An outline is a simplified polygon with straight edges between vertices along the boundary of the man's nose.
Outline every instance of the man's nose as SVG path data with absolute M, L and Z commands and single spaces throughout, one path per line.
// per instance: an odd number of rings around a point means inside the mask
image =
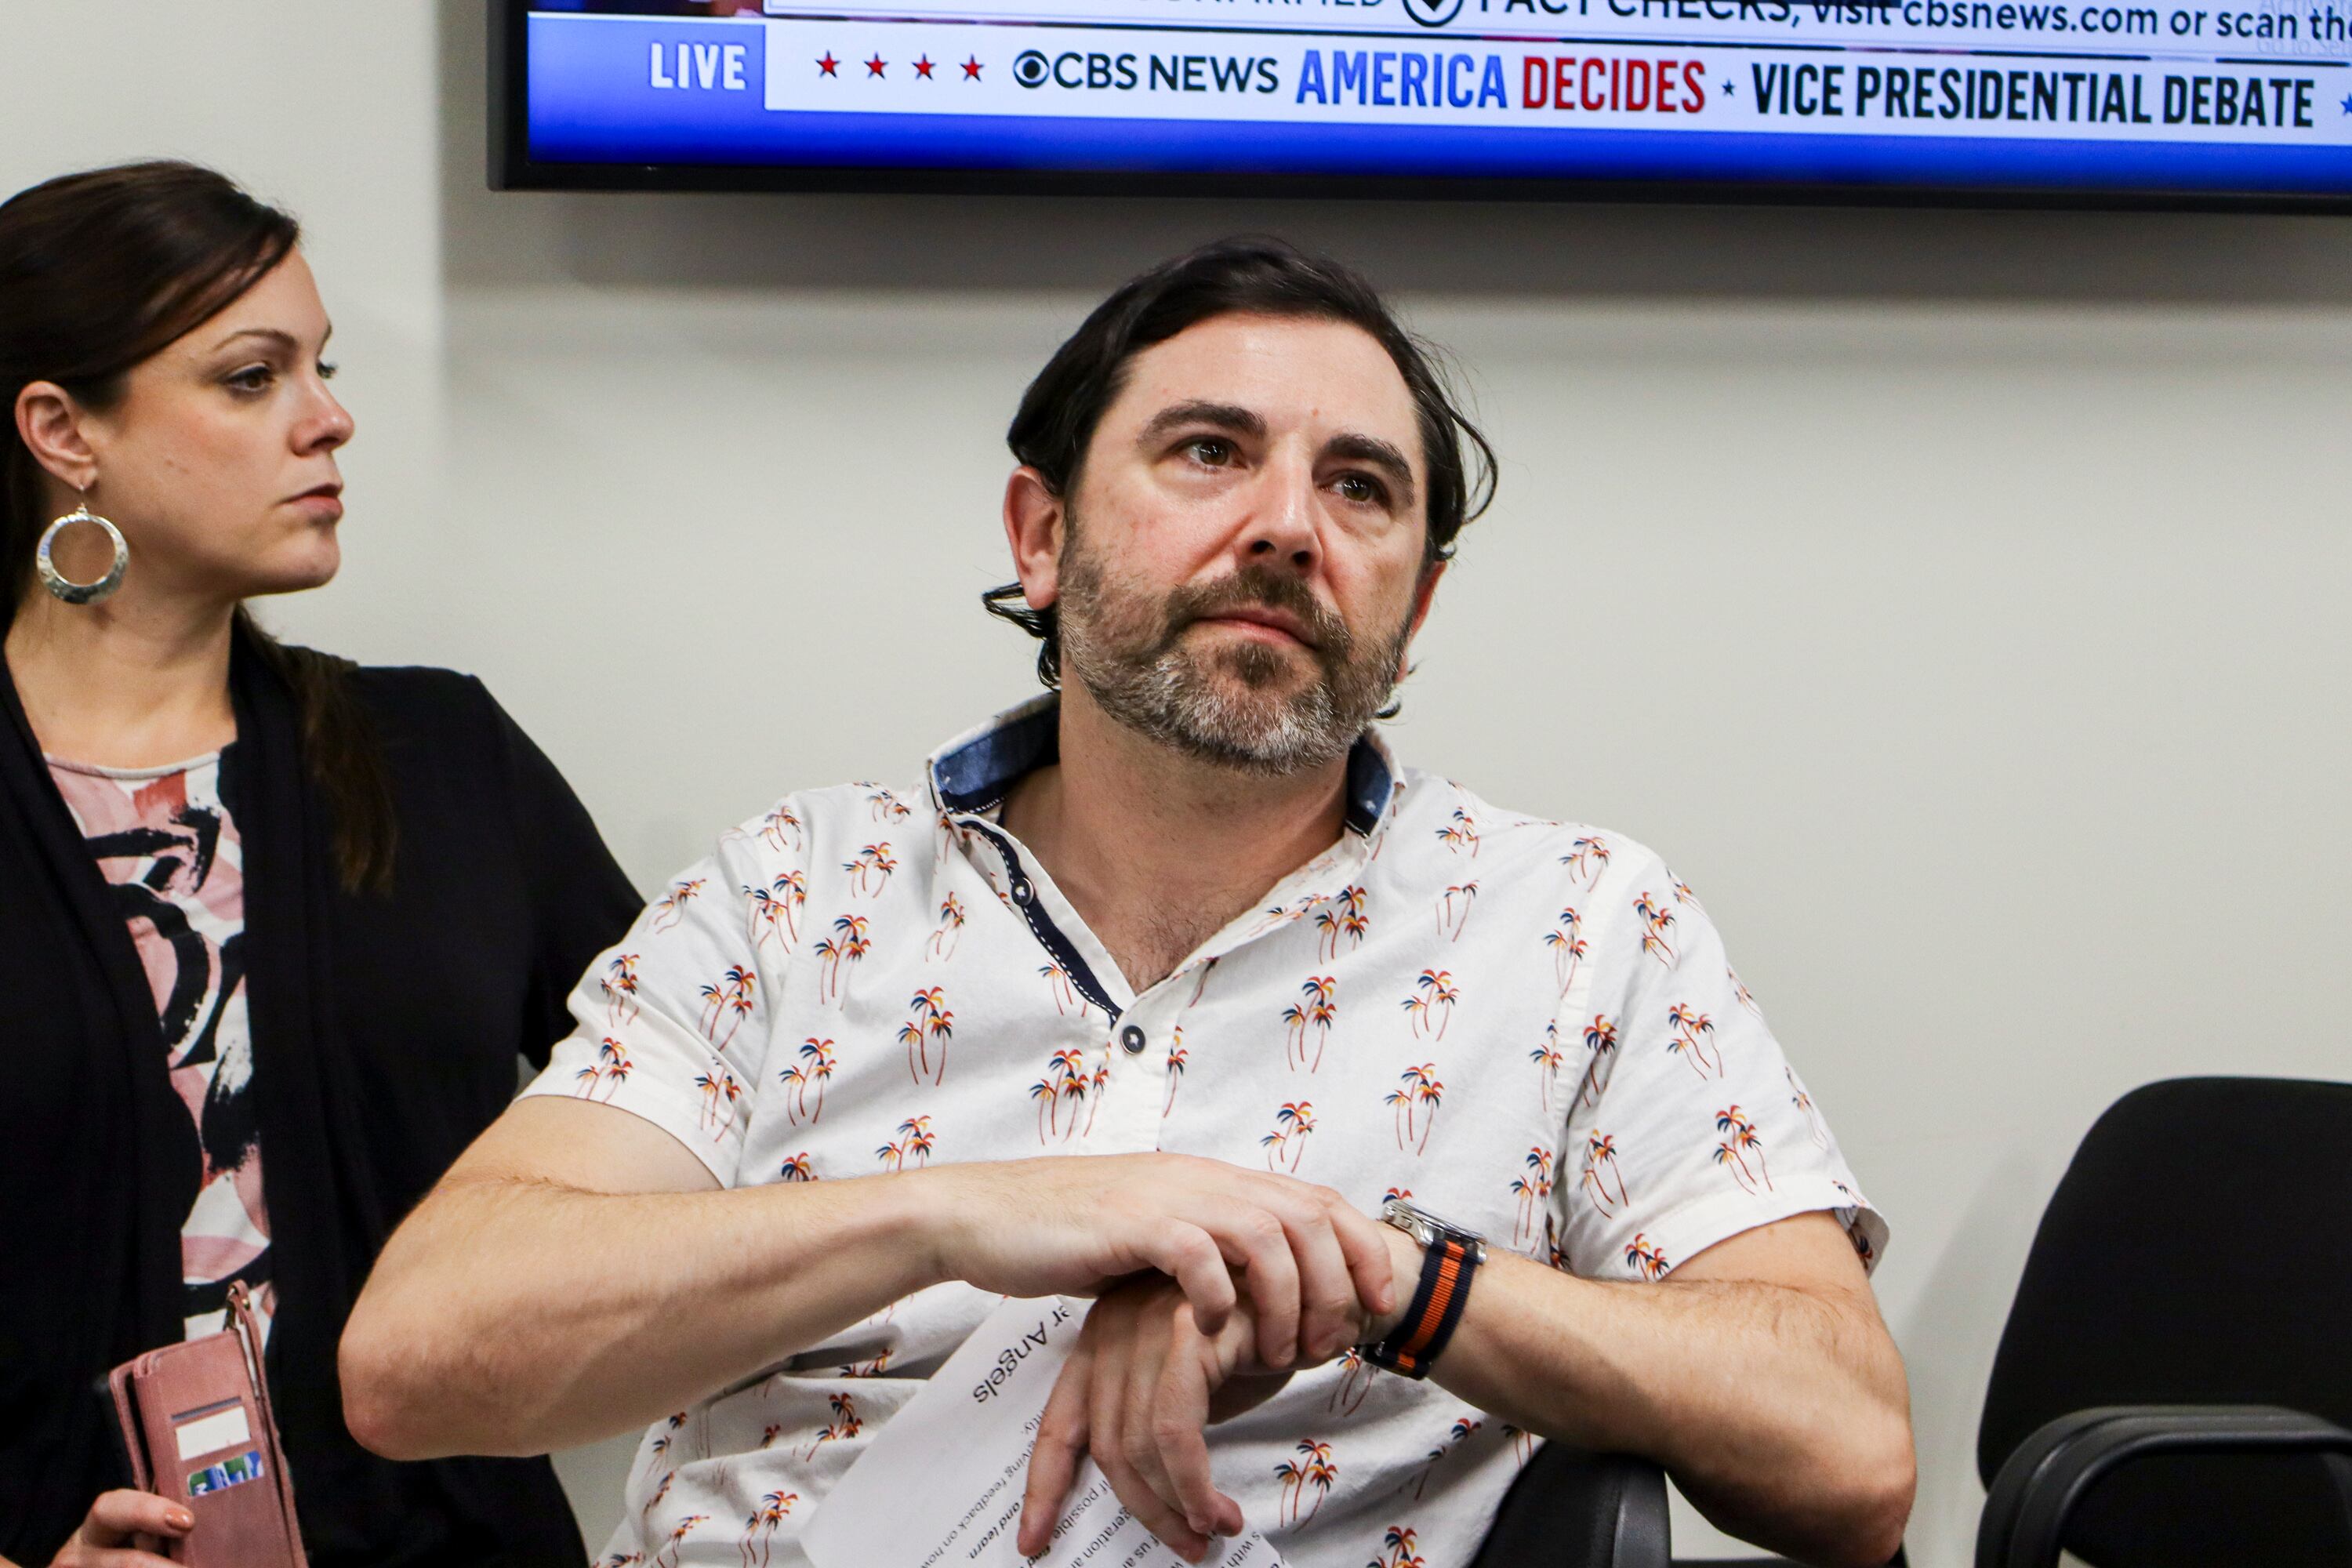
M 1305 466 L 1277 461 L 1264 470 L 1265 481 L 1238 544 L 1242 565 L 1291 570 L 1302 576 L 1310 575 L 1320 560 L 1321 548 L 1313 473 Z

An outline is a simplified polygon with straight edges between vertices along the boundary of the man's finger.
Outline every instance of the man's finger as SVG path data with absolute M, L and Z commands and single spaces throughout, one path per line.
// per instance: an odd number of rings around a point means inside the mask
M 1186 1562 L 1199 1563 L 1206 1554 L 1210 1544 L 1206 1536 L 1192 1530 L 1181 1513 L 1162 1500 L 1117 1452 L 1118 1444 L 1110 1444 L 1108 1455 L 1099 1451 L 1095 1458 L 1118 1499 L 1140 1523 Z
M 1082 1343 L 1066 1360 L 1045 1405 L 1028 1467 L 1018 1535 L 1019 1547 L 1024 1556 L 1034 1556 L 1045 1549 L 1088 1443 L 1087 1418 L 1092 1354 Z
M 1221 1245 L 1204 1227 L 1182 1221 L 1154 1222 L 1148 1228 L 1142 1252 L 1155 1268 L 1172 1279 L 1183 1291 L 1197 1321 L 1222 1328 L 1237 1302 L 1237 1295 Z
M 1205 1438 L 1209 1403 L 1207 1344 L 1181 1310 L 1174 1315 L 1168 1351 L 1150 1396 L 1152 1437 L 1169 1489 L 1167 1495 L 1195 1531 L 1205 1534 L 1239 1534 L 1241 1510 L 1232 1500 L 1218 1492 L 1212 1479 Z
M 1334 1192 L 1324 1200 L 1332 1220 L 1334 1236 L 1348 1261 L 1359 1299 L 1377 1315 L 1396 1310 L 1402 1282 L 1396 1280 L 1386 1225 L 1360 1212 Z
M 1355 1331 L 1361 1319 L 1357 1286 L 1333 1223 L 1320 1203 L 1310 1198 L 1289 1205 L 1283 1221 L 1299 1269 L 1301 1287 L 1300 1358 L 1317 1363 L 1333 1356 L 1356 1338 Z
M 1118 1373 L 1125 1386 L 1120 1398 L 1121 1421 L 1116 1436 L 1120 1455 L 1138 1479 L 1166 1508 L 1181 1512 L 1162 1467 L 1152 1436 L 1153 1405 L 1158 1381 L 1159 1357 L 1149 1353 L 1130 1356 Z
M 1262 1206 L 1234 1208 L 1212 1232 L 1219 1236 L 1228 1261 L 1244 1269 L 1248 1282 L 1259 1360 L 1271 1368 L 1288 1367 L 1297 1358 L 1299 1310 L 1299 1276 L 1286 1230 L 1278 1217 Z
M 1107 1376 L 1091 1377 L 1089 1401 L 1090 1454 L 1123 1505 L 1157 1537 L 1188 1562 L 1198 1563 L 1207 1551 L 1207 1539 L 1192 1531 L 1183 1518 L 1154 1491 L 1126 1457 L 1122 1435 L 1126 1390 L 1122 1380 Z
M 1128 1342 L 1128 1353 L 1120 1373 L 1126 1385 L 1122 1400 L 1123 1425 L 1120 1436 L 1123 1455 L 1146 1485 L 1173 1511 L 1186 1513 L 1163 1464 L 1156 1434 L 1160 1385 L 1169 1359 L 1175 1321 L 1183 1312 L 1181 1300 L 1167 1310 L 1137 1314 Z

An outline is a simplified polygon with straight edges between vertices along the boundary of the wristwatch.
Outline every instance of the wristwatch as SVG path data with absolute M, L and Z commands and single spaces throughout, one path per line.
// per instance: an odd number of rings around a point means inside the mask
M 1443 1352 L 1463 1313 L 1474 1273 L 1486 1259 L 1486 1242 L 1477 1233 L 1452 1225 L 1401 1197 L 1391 1196 L 1382 1205 L 1380 1220 L 1406 1233 L 1424 1248 L 1423 1266 L 1406 1311 L 1385 1339 L 1358 1347 L 1359 1353 L 1371 1364 L 1413 1379 L 1424 1379 L 1437 1356 Z

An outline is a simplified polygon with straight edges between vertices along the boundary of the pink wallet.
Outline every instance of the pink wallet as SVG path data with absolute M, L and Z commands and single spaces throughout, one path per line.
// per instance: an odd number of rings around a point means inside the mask
M 261 1342 L 245 1286 L 237 1282 L 228 1290 L 229 1325 L 220 1332 L 149 1352 L 112 1370 L 108 1380 L 136 1487 L 180 1504 L 196 1520 L 189 1535 L 167 1544 L 171 1560 L 205 1568 L 307 1568 L 296 1512 L 293 1488 L 285 1466 L 262 1368 Z

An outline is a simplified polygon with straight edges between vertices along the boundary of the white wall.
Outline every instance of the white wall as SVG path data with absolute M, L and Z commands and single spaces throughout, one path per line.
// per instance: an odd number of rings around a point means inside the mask
M 1977 1503 L 1973 1430 L 1992 1347 L 2039 1208 L 2089 1119 L 2137 1082 L 2205 1070 L 2341 1076 L 2352 880 L 2345 875 L 2352 667 L 2336 629 L 2352 574 L 2340 454 L 2352 397 L 2352 227 L 2324 220 L 1615 207 L 496 195 L 481 190 L 478 7 L 139 0 L 68 10 L 5 0 L 10 75 L 0 187 L 118 156 L 166 152 L 214 161 L 305 217 L 357 415 L 343 580 L 273 614 L 301 637 L 366 657 L 478 669 L 569 773 L 634 876 L 649 885 L 784 787 L 889 773 L 1027 687 L 1028 647 L 973 603 L 1003 572 L 993 524 L 1004 421 L 1024 382 L 1094 297 L 1160 253 L 1235 227 L 1275 228 L 1364 261 L 1462 361 L 1507 465 L 1496 511 L 1473 528 L 1426 638 L 1399 743 L 1502 802 L 1604 822 L 1664 847 L 1705 898 L 1896 1234 L 1878 1287 L 1912 1368 L 1923 1477 L 1911 1550 L 1927 1568 L 1964 1563 Z M 564 1460 L 593 1541 L 615 1514 L 609 1451 Z

